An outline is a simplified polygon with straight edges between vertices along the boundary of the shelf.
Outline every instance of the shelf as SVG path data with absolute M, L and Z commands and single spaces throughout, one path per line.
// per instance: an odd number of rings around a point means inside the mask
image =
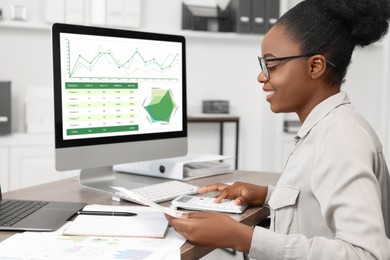
M 182 30 L 177 31 L 167 31 L 164 33 L 171 34 L 183 35 L 187 38 L 200 39 L 208 39 L 223 40 L 230 39 L 234 40 L 251 41 L 260 41 L 263 35 L 257 34 L 247 34 L 231 32 L 214 32 L 202 31 Z M 43 30 L 50 30 L 52 25 L 47 23 L 40 22 L 20 21 L 0 21 L 0 28 L 30 29 Z M 117 29 L 122 29 L 126 30 L 126 28 L 114 28 Z M 84 24 L 83 25 L 91 26 L 92 25 Z M 136 30 L 143 30 L 141 28 Z M 128 30 L 133 30 L 132 28 Z M 155 32 L 154 30 L 150 32 Z
M 247 41 L 248 40 L 256 40 L 260 41 L 263 36 L 264 35 L 256 34 L 247 34 L 231 32 L 218 32 L 198 31 L 186 30 L 182 30 L 177 33 L 189 38 L 198 38 L 203 39 L 201 38 L 210 39 L 224 39 L 222 40 L 230 39 Z
M 50 24 L 39 22 L 20 21 L 0 21 L 0 28 L 10 28 L 29 29 L 46 30 L 50 30 L 51 26 Z

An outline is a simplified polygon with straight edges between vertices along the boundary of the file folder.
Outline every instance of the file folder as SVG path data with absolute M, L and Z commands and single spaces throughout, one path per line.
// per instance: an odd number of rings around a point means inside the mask
M 262 34 L 263 34 L 267 31 L 266 24 L 266 0 L 252 0 L 252 6 L 253 14 L 252 23 L 253 33 Z M 273 2 L 275 1 L 276 3 L 276 0 L 269 0 Z
M 236 1 L 233 1 L 233 7 L 236 11 L 236 31 L 240 33 L 251 33 L 252 31 L 252 27 L 251 23 L 252 19 L 251 12 L 251 1 L 253 0 L 240 0 Z
M 265 5 L 266 3 L 265 11 L 266 9 L 266 20 L 265 27 L 266 25 L 265 32 L 269 30 L 276 22 L 280 15 L 280 0 L 266 0 Z M 259 0 L 255 0 L 253 1 L 257 1 Z
M 280 11 L 280 0 L 231 0 L 231 8 L 235 11 L 231 12 L 235 15 L 235 31 L 239 33 L 244 33 L 265 34 L 276 22 L 279 17 Z

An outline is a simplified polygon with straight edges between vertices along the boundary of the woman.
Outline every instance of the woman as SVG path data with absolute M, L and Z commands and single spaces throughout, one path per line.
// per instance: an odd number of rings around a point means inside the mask
M 265 187 L 246 183 L 236 183 L 231 186 L 214 184 L 201 188 L 198 192 L 222 191 L 215 201 L 226 198 L 235 199 L 237 204 L 266 205 L 271 209 L 271 229 L 243 225 L 222 214 L 201 212 L 189 214 L 187 218 L 177 219 L 167 216 L 171 226 L 194 244 L 214 247 L 231 248 L 250 253 L 250 258 L 278 259 L 390 259 L 390 206 L 388 201 L 390 197 L 390 179 L 380 142 L 371 127 L 354 109 L 346 94 L 340 90 L 355 47 L 368 45 L 378 40 L 387 33 L 390 10 L 389 2 L 384 0 L 306 0 L 287 12 L 264 37 L 261 48 L 263 56 L 259 58 L 262 71 L 258 77 L 273 112 L 296 112 L 302 125 L 295 139 L 296 145 L 276 186 Z

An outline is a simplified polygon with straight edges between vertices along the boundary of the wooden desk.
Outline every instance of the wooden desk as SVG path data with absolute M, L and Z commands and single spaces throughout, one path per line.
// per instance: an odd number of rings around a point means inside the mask
M 132 203 L 124 201 L 118 202 L 112 200 L 110 194 L 87 189 L 80 186 L 77 178 L 67 179 L 31 187 L 15 191 L 8 192 L 2 195 L 6 199 L 19 199 L 69 201 L 82 202 L 111 205 L 137 205 Z M 216 182 L 223 182 L 228 183 L 240 181 L 263 185 L 271 184 L 275 184 L 279 176 L 278 174 L 261 172 L 237 171 L 229 174 L 213 176 L 189 181 L 187 182 L 200 186 Z M 234 219 L 248 225 L 252 226 L 260 222 L 269 215 L 269 209 L 261 207 L 250 207 L 242 214 L 230 214 Z M 213 251 L 216 248 L 194 246 L 187 241 L 181 248 L 181 259 L 198 259 Z M 139 182 L 144 182 L 150 180 L 155 183 L 157 178 L 132 175 L 132 180 Z M 17 232 L 6 232 L 0 231 L 0 241 L 3 241 Z M 129 175 L 118 173 L 119 177 L 125 177 Z M 165 202 L 166 207 L 170 202 Z
M 216 115 L 208 114 L 203 114 L 205 115 L 188 116 L 187 121 L 188 119 L 188 123 L 219 123 L 220 127 L 220 131 L 219 135 L 220 139 L 220 155 L 223 155 L 224 147 L 224 141 L 223 143 L 224 137 L 224 123 L 235 123 L 236 125 L 235 148 L 235 169 L 238 169 L 238 165 L 239 145 L 239 119 L 241 119 L 237 116 L 225 115 L 220 114 Z

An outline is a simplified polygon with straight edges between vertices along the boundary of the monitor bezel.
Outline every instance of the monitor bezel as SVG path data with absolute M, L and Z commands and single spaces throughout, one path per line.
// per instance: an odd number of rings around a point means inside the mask
M 132 142 L 187 137 L 187 123 L 186 76 L 186 57 L 185 53 L 186 49 L 185 37 L 178 35 L 157 33 L 118 29 L 78 25 L 64 24 L 57 23 L 52 25 L 53 69 L 54 95 L 55 148 L 67 148 L 85 146 L 111 144 Z M 63 135 L 62 112 L 62 92 L 61 83 L 62 85 L 61 72 L 60 37 L 61 33 L 66 33 L 98 36 L 127 38 L 176 42 L 181 43 L 182 49 L 182 110 L 182 131 L 167 132 L 161 133 L 153 133 L 110 137 L 88 138 L 69 140 L 64 140 Z

